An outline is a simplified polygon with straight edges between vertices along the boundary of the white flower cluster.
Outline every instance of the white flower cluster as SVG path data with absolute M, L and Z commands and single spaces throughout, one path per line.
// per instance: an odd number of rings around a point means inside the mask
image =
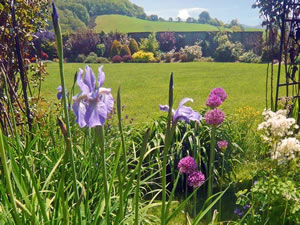
M 195 59 L 200 59 L 202 56 L 202 49 L 199 45 L 195 45 L 193 46 L 186 46 L 183 48 L 181 48 L 180 53 L 183 54 L 187 54 L 188 58 L 189 61 L 193 61 Z
M 286 138 L 282 140 L 281 141 L 274 152 L 272 154 L 272 159 L 277 160 L 278 160 L 278 164 L 282 164 L 295 158 L 300 152 L 300 142 L 295 138 L 293 138 L 289 137 L 291 138 Z
M 271 110 L 264 110 L 263 114 L 265 121 L 258 125 L 258 130 L 263 132 L 262 137 L 264 141 L 269 142 L 271 147 L 271 158 L 278 161 L 278 164 L 282 164 L 286 162 L 295 158 L 300 152 L 300 142 L 296 138 L 291 136 L 294 134 L 294 129 L 298 129 L 298 125 L 296 123 L 295 119 L 291 118 L 287 118 L 287 110 L 280 110 L 276 112 L 272 112 Z
M 287 110 L 280 110 L 276 112 L 274 112 L 270 110 L 265 110 L 262 115 L 264 116 L 265 120 L 265 121 L 260 124 L 259 123 L 258 130 L 265 132 L 262 136 L 265 141 L 272 141 L 280 139 L 284 137 L 289 136 L 293 134 L 293 130 L 298 128 L 298 124 L 297 126 L 294 118 L 287 118 Z

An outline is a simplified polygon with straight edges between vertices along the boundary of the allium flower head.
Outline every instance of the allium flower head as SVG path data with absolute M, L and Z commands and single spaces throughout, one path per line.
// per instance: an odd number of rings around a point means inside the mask
M 212 89 L 209 95 L 209 96 L 213 96 L 214 95 L 218 96 L 221 100 L 223 102 L 226 100 L 227 96 L 227 95 L 224 89 L 222 88 L 214 88 L 216 89 Z
M 76 121 L 80 127 L 88 126 L 89 127 L 100 126 L 104 125 L 106 119 L 108 114 L 112 112 L 113 108 L 114 101 L 111 92 L 111 88 L 103 88 L 102 86 L 105 79 L 105 75 L 102 69 L 103 66 L 99 67 L 98 71 L 99 71 L 97 82 L 98 85 L 96 87 L 96 81 L 95 76 L 92 70 L 89 66 L 85 66 L 85 75 L 83 79 L 82 78 L 83 70 L 80 69 L 77 78 L 77 85 L 81 88 L 81 93 L 74 97 L 73 98 L 74 102 L 72 108 L 77 117 Z
M 214 109 L 212 110 L 211 110 L 205 114 L 205 119 L 206 123 L 213 126 L 217 126 L 221 124 L 221 122 L 222 124 L 225 118 L 225 115 L 223 111 L 219 109 Z
M 179 162 L 178 164 L 178 168 L 181 173 L 189 174 L 197 170 L 197 165 L 193 157 L 189 156 L 182 158 Z
M 200 172 L 201 171 L 198 171 L 194 172 L 189 175 L 187 181 L 188 179 L 188 185 L 194 188 L 196 188 L 200 186 L 204 183 L 205 179 L 205 175 Z
M 228 142 L 226 140 L 222 140 L 217 143 L 217 144 L 219 148 L 221 151 L 225 151 L 226 150 L 228 146 Z
M 183 120 L 187 122 L 188 123 L 191 121 L 189 120 L 195 121 L 200 124 L 200 120 L 202 119 L 202 117 L 199 113 L 195 111 L 190 107 L 184 106 L 185 103 L 189 101 L 193 102 L 193 99 L 189 98 L 186 98 L 182 99 L 176 111 L 174 109 L 173 112 L 173 122 Z M 159 105 L 161 111 L 169 112 L 169 106 L 167 105 Z
M 208 99 L 206 101 L 206 106 L 207 106 L 213 109 L 214 108 L 215 108 L 219 107 L 222 103 L 222 101 L 220 97 L 216 95 L 212 94 L 214 95 L 209 95 Z

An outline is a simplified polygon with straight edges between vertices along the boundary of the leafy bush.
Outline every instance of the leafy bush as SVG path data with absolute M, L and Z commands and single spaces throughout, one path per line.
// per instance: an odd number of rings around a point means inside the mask
M 99 37 L 93 30 L 89 29 L 82 29 L 77 32 L 73 34 L 70 35 L 68 40 L 66 42 L 64 50 L 65 50 L 65 57 L 70 59 L 70 61 L 74 61 L 79 54 L 82 54 L 87 55 L 91 52 L 96 52 L 97 46 L 100 42 L 100 38 Z
M 175 52 L 173 55 L 175 63 L 176 62 L 180 60 L 180 53 L 179 52 Z
M 103 64 L 109 63 L 109 60 L 107 58 L 103 57 L 97 57 L 96 62 L 96 63 Z
M 126 55 L 131 55 L 131 52 L 128 46 L 129 45 L 122 45 L 120 52 L 120 56 L 122 56 L 122 57 Z
M 165 61 L 166 63 L 170 63 L 172 61 L 172 57 L 169 53 L 168 55 L 167 53 Z
M 110 52 L 110 56 L 111 58 L 117 55 L 120 55 L 121 45 L 122 44 L 118 41 L 116 40 L 114 40 L 112 44 Z
M 211 57 L 201 57 L 200 59 L 196 59 L 193 61 L 198 62 L 214 62 L 214 59 Z
M 97 54 L 93 52 L 91 52 L 86 58 L 84 61 L 84 63 L 96 63 L 97 58 Z
M 241 62 L 250 63 L 260 63 L 261 61 L 261 57 L 260 57 L 257 55 L 252 51 L 249 51 L 244 53 L 239 57 L 239 61 Z
M 202 54 L 202 51 L 200 46 L 199 45 L 196 45 L 192 46 L 186 46 L 180 50 L 181 55 L 182 54 L 186 54 L 188 59 L 188 61 L 194 61 L 192 60 L 201 58 Z
M 80 62 L 81 63 L 85 62 L 85 61 L 87 57 L 83 54 L 79 54 L 76 59 L 76 62 Z
M 130 55 L 125 55 L 122 57 L 122 61 L 126 63 L 129 62 L 133 61 L 132 60 L 132 56 Z
M 163 51 L 167 52 L 175 48 L 176 40 L 174 32 L 164 32 L 166 33 L 161 33 L 160 36 L 160 49 Z
M 103 44 L 98 44 L 96 47 L 96 52 L 97 56 L 101 57 L 104 56 L 105 50 L 105 45 Z
M 181 54 L 180 57 L 181 62 L 188 62 L 188 55 L 184 53 L 185 54 Z
M 133 62 L 156 62 L 156 58 L 155 60 L 154 55 L 152 52 L 150 52 L 139 51 L 135 53 L 132 56 Z
M 141 39 L 140 50 L 144 51 L 145 52 L 151 52 L 155 55 L 156 55 L 159 49 L 159 43 L 156 38 L 154 34 L 151 34 L 147 37 L 149 38 L 143 38 Z
M 243 52 L 244 51 L 243 48 L 242 44 L 239 42 L 232 43 L 229 39 L 228 35 L 226 34 L 222 34 L 217 35 L 215 39 L 215 40 L 218 44 L 218 46 L 215 53 L 215 60 L 219 62 L 233 62 L 237 61 L 239 57 Z
M 91 52 L 86 58 L 85 56 L 81 54 L 82 55 L 78 55 L 77 60 L 77 62 L 92 63 L 109 63 L 109 60 L 107 58 L 101 57 L 97 57 L 97 54 L 93 52 Z
M 112 57 L 112 63 L 121 63 L 122 61 L 122 57 L 120 55 L 116 55 Z
M 129 46 L 131 53 L 132 54 L 133 54 L 139 51 L 139 48 L 137 43 L 135 39 L 131 38 L 130 41 Z

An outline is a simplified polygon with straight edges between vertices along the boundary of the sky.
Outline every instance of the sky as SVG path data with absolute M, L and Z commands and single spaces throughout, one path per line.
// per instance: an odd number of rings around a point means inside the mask
M 232 19 L 237 19 L 242 24 L 253 26 L 259 25 L 261 21 L 259 17 L 259 13 L 257 9 L 252 9 L 251 7 L 255 2 L 255 0 L 129 0 L 139 6 L 143 7 L 145 11 L 148 15 L 155 14 L 166 19 L 170 17 L 174 18 L 180 16 L 183 20 L 190 16 L 198 19 L 198 15 L 203 11 L 208 11 L 211 17 L 219 19 L 228 24 Z

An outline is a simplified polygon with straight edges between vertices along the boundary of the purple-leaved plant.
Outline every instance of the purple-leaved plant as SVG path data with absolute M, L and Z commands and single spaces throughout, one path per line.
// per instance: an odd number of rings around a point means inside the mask
M 77 85 L 80 87 L 81 91 L 78 95 L 73 97 L 74 102 L 72 107 L 74 112 L 76 115 L 76 122 L 82 127 L 89 126 L 87 127 L 103 126 L 107 118 L 108 114 L 112 112 L 113 108 L 114 101 L 111 93 L 111 89 L 102 87 L 103 83 L 105 79 L 105 75 L 102 70 L 103 66 L 99 67 L 98 72 L 99 70 L 97 82 L 98 85 L 96 87 L 96 81 L 95 76 L 92 70 L 89 66 L 85 66 L 85 75 L 82 80 L 83 71 L 81 68 L 77 78 Z

